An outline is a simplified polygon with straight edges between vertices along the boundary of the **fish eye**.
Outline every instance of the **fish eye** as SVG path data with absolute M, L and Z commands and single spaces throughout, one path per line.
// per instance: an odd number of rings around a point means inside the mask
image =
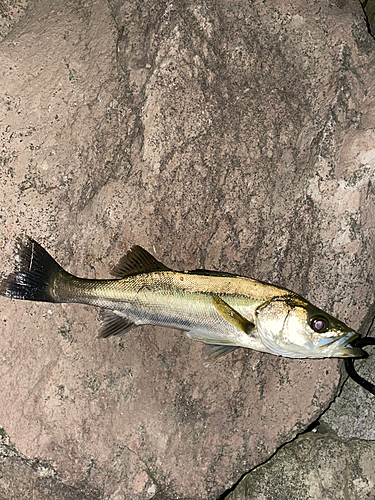
M 311 319 L 310 324 L 311 327 L 315 332 L 320 333 L 325 333 L 329 328 L 329 323 L 327 319 L 321 316 L 316 316 Z

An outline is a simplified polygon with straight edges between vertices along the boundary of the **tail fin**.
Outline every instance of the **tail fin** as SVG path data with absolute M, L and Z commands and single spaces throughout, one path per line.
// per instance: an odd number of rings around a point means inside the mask
M 15 252 L 16 267 L 15 272 L 11 274 L 0 283 L 0 295 L 16 299 L 50 302 L 59 302 L 53 295 L 51 285 L 54 281 L 55 276 L 60 273 L 66 273 L 61 267 L 48 253 L 42 246 L 30 238 L 25 236 L 17 241 Z

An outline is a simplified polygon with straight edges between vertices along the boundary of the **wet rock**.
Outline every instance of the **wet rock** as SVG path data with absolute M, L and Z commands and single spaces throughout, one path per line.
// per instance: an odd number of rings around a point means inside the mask
M 308 433 L 299 437 L 294 442 L 284 446 L 280 451 L 265 464 L 258 467 L 244 478 L 233 492 L 227 496 L 225 500 L 272 500 L 276 498 L 280 500 L 295 500 L 303 498 L 307 500 L 314 500 L 321 498 L 328 500 L 362 500 L 375 498 L 375 470 L 374 465 L 375 443 L 355 439 L 347 442 L 342 441 L 336 437 L 314 433 Z
M 357 2 L 280 2 L 247 4 L 243 2 L 164 2 L 148 0 L 139 4 L 119 1 L 73 2 L 43 0 L 32 5 L 23 21 L 2 41 L 0 55 L 1 154 L 0 159 L 0 246 L 4 257 L 3 274 L 11 270 L 13 241 L 23 230 L 39 241 L 71 272 L 86 277 L 108 278 L 109 269 L 133 242 L 144 246 L 174 269 L 210 268 L 242 274 L 289 287 L 356 328 L 366 328 L 373 312 L 374 294 L 374 122 L 374 43 Z M 97 340 L 98 312 L 85 306 L 20 303 L 0 298 L 0 373 L 1 379 L 0 422 L 23 455 L 48 460 L 65 481 L 88 481 L 111 499 L 182 498 L 216 498 L 251 468 L 267 460 L 282 443 L 289 441 L 322 413 L 336 394 L 342 366 L 335 360 L 288 360 L 240 349 L 208 369 L 201 364 L 199 344 L 186 339 L 182 333 L 151 327 L 135 329 L 122 339 Z

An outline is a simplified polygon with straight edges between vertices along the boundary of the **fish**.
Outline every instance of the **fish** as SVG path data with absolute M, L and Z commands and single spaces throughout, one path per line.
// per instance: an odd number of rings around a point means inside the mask
M 211 363 L 238 348 L 246 348 L 288 358 L 354 358 L 366 356 L 365 351 L 350 344 L 360 336 L 352 329 L 290 290 L 250 278 L 224 272 L 203 270 L 175 271 L 166 266 L 140 246 L 133 246 L 119 261 L 111 271 L 112 279 L 86 279 L 77 277 L 64 270 L 50 254 L 38 243 L 28 236 L 18 238 L 15 248 L 15 271 L 0 282 L 0 295 L 13 299 L 58 303 L 79 303 L 100 307 L 102 311 L 99 337 L 106 338 L 123 334 L 140 325 L 154 325 L 186 331 L 188 338 L 204 343 L 204 358 Z

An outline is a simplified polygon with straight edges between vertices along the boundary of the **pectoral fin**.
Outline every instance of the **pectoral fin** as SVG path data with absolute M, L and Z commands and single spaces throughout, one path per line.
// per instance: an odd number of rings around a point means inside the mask
M 255 327 L 255 325 L 239 313 L 234 309 L 226 302 L 217 295 L 212 295 L 213 302 L 215 307 L 220 314 L 230 323 L 242 331 L 249 335 L 251 335 Z

